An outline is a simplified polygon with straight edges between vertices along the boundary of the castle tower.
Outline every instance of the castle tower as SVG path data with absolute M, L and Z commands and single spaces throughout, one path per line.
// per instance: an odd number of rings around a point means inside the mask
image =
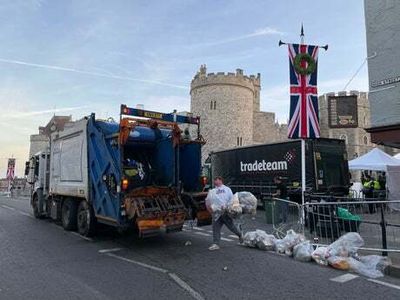
M 236 73 L 228 73 L 220 72 L 207 74 L 206 66 L 202 65 L 199 72 L 196 74 L 191 83 L 191 113 L 201 116 L 201 131 L 204 137 L 207 142 L 203 148 L 203 163 L 208 156 L 210 152 L 224 149 L 253 144 L 253 112 L 259 108 L 260 75 L 254 76 L 247 76 L 243 74 L 243 70 L 237 68 Z
M 257 75 L 257 77 L 253 75 L 250 75 L 250 78 L 253 83 L 254 87 L 254 106 L 253 108 L 254 112 L 259 112 L 260 110 L 260 101 L 261 83 L 261 77 L 259 72 Z

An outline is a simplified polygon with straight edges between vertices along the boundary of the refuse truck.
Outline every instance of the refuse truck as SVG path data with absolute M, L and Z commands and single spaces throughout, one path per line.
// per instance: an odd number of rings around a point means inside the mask
M 263 194 L 270 194 L 276 191 L 273 181 L 275 176 L 281 177 L 287 186 L 292 200 L 300 201 L 301 197 L 301 140 L 294 140 L 285 142 L 241 147 L 213 152 L 206 161 L 208 165 L 209 177 L 222 176 L 227 184 L 235 191 L 246 190 L 251 192 L 260 199 Z M 344 140 L 320 138 L 312 140 L 306 140 L 306 190 L 310 193 L 319 193 L 323 194 L 332 193 L 336 195 L 347 195 L 350 184 L 346 147 Z
M 97 222 L 123 229 L 135 228 L 141 237 L 156 235 L 162 231 L 171 232 L 182 230 L 185 219 L 196 219 L 199 226 L 211 224 L 211 215 L 206 211 L 205 200 L 206 195 L 201 184 L 201 146 L 205 143 L 200 134 L 200 117 L 184 116 L 173 113 L 167 114 L 133 108 L 121 104 L 120 118 L 119 122 L 96 119 L 94 114 L 69 124 L 61 131 L 52 133 L 47 149 L 34 155 L 27 164 L 26 174 L 32 186 L 31 204 L 35 218 L 50 218 L 60 221 L 65 230 L 77 230 L 82 236 L 89 236 L 94 234 Z M 183 136 L 180 126 L 197 126 L 197 137 Z

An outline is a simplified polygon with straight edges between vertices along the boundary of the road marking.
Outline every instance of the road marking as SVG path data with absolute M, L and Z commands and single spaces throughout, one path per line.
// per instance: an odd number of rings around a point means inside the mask
M 201 232 L 194 232 L 195 234 L 204 236 L 208 236 L 208 237 L 212 235 L 207 233 Z
M 373 282 L 377 284 L 383 285 L 384 286 L 389 287 L 400 290 L 400 286 L 396 285 L 381 281 L 374 279 L 367 279 L 368 281 Z
M 15 211 L 16 209 L 13 207 L 12 207 L 5 205 L 1 205 L 2 207 L 7 209 Z
M 106 253 L 115 252 L 122 250 L 124 249 L 122 248 L 112 248 L 108 249 L 102 249 L 98 251 L 98 252 L 102 254 Z
M 69 232 L 72 234 L 81 238 L 85 240 L 93 242 L 92 241 L 94 240 L 91 238 L 80 235 L 78 232 Z
M 211 234 L 203 232 L 193 232 L 198 235 L 210 237 L 211 235 Z M 229 242 L 233 242 L 234 240 L 222 237 L 221 236 L 221 240 Z
M 35 217 L 30 214 L 22 211 L 19 211 L 20 214 L 31 218 L 33 218 Z
M 239 239 L 239 237 L 235 235 L 229 235 L 229 237 L 237 239 Z
M 63 227 L 62 228 L 62 224 L 61 226 L 55 223 L 50 223 L 53 224 L 54 227 L 60 230 L 61 230 L 65 231 Z
M 204 228 L 194 227 L 192 228 L 199 231 L 205 231 L 205 229 Z
M 107 249 L 99 250 L 100 253 L 103 253 L 108 256 L 127 262 L 140 266 L 147 269 L 165 274 L 169 274 L 167 275 L 177 284 L 191 295 L 194 299 L 199 300 L 204 300 L 204 298 L 188 284 L 177 275 L 174 273 L 170 272 L 166 269 L 165 269 L 144 263 L 131 259 L 120 256 L 110 252 L 110 250 L 116 251 L 118 251 L 114 249 L 123 249 L 121 248 L 116 248 L 112 249 Z
M 144 263 L 134 260 L 123 257 L 112 253 L 106 253 L 105 255 L 118 259 L 124 261 L 143 267 L 148 269 L 166 274 L 168 273 L 168 270 L 154 266 Z
M 196 291 L 189 285 L 187 283 L 174 273 L 168 273 L 169 277 L 173 279 L 178 285 L 189 293 L 194 299 L 199 300 L 204 300 L 204 298 Z
M 222 237 L 221 236 L 221 240 L 229 242 L 234 242 L 234 240 Z
M 349 273 L 336 277 L 330 279 L 331 281 L 340 283 L 344 283 L 359 277 L 358 275 L 350 274 Z

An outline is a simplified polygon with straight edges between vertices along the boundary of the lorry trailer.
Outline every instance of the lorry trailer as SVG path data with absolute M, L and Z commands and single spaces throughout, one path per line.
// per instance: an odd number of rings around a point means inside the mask
M 274 192 L 274 176 L 282 177 L 288 187 L 291 198 L 298 202 L 301 198 L 301 140 L 294 140 L 286 142 L 241 147 L 219 151 L 212 153 L 207 161 L 211 170 L 210 176 L 222 176 L 227 184 L 235 191 L 248 190 L 260 198 L 265 194 Z M 308 193 L 333 193 L 347 195 L 350 182 L 346 148 L 344 140 L 319 138 L 321 139 L 306 140 L 306 189 Z
M 31 158 L 26 171 L 29 181 L 32 185 L 31 204 L 35 218 L 50 218 L 61 221 L 65 230 L 76 230 L 83 236 L 93 236 L 97 223 L 104 223 L 121 229 L 136 228 L 141 237 L 154 235 L 162 231 L 170 232 L 182 230 L 185 219 L 196 219 L 199 226 L 211 223 L 211 215 L 206 211 L 205 201 L 206 193 L 201 185 L 201 146 L 205 143 L 200 134 L 200 118 L 172 113 L 167 114 L 132 108 L 121 104 L 119 124 L 112 120 L 100 120 L 93 114 L 70 124 L 62 130 L 52 134 L 47 149 L 38 153 Z M 182 135 L 182 131 L 178 124 L 188 126 L 193 125 L 197 126 L 197 137 L 193 139 Z

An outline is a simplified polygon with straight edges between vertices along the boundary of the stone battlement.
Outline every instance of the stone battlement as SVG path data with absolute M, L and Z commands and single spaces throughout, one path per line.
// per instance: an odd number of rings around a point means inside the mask
M 319 99 L 320 105 L 325 105 L 323 104 L 328 105 L 327 103 L 329 95 L 330 96 L 349 96 L 353 95 L 357 96 L 357 101 L 358 105 L 362 105 L 370 107 L 369 106 L 368 93 L 363 91 L 351 90 L 349 91 L 344 91 L 332 92 L 326 93 L 320 96 Z
M 367 92 L 359 91 L 355 90 L 351 90 L 349 91 L 341 91 L 334 93 L 336 92 L 330 92 L 323 95 L 324 96 L 326 97 L 331 96 L 346 96 L 355 95 L 359 97 L 363 98 L 367 97 Z
M 243 70 L 239 69 L 236 70 L 236 73 L 229 72 L 227 73 L 223 72 L 213 73 L 207 73 L 206 66 L 202 65 L 199 72 L 195 75 L 191 83 L 191 91 L 196 88 L 205 86 L 210 85 L 234 85 L 244 87 L 249 89 L 254 92 L 256 87 L 260 87 L 260 73 L 257 74 L 257 76 L 253 75 L 248 76 L 243 74 Z

